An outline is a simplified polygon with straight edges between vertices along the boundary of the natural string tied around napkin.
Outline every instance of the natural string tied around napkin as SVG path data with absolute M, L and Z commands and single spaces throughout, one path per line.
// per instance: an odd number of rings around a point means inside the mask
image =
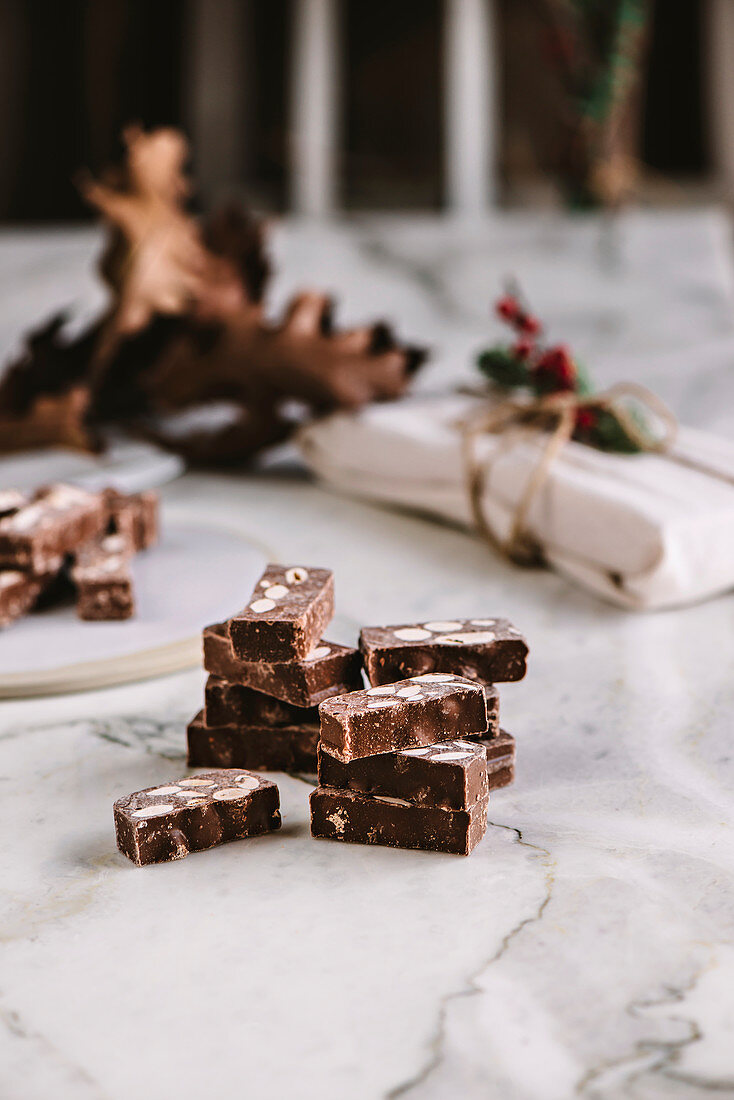
M 534 340 L 542 328 L 537 320 L 519 305 L 514 295 L 506 295 L 498 304 L 498 314 L 518 332 L 520 338 L 513 348 L 494 348 L 480 356 L 480 369 L 494 381 L 501 380 L 502 389 L 525 387 L 531 389 L 556 384 L 556 390 L 519 397 L 496 397 L 497 389 L 468 391 L 489 401 L 460 423 L 467 490 L 476 527 L 490 545 L 514 563 L 527 566 L 542 565 L 545 559 L 543 544 L 527 531 L 527 519 L 531 506 L 547 479 L 554 462 L 586 417 L 594 424 L 603 413 L 626 445 L 604 449 L 631 452 L 664 453 L 670 450 L 677 433 L 677 420 L 665 403 L 647 388 L 637 383 L 620 383 L 599 394 L 587 393 L 588 383 L 564 347 L 539 351 Z M 492 464 L 504 448 L 488 461 L 478 454 L 478 439 L 487 434 L 502 435 L 510 446 L 519 434 L 546 435 L 546 443 L 515 507 L 507 537 L 501 539 L 488 520 L 482 502 Z M 653 431 L 652 422 L 657 421 L 660 431 Z

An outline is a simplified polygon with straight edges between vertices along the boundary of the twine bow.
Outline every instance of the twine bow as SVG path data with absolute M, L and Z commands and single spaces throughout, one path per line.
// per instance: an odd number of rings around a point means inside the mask
M 572 438 L 579 410 L 606 411 L 614 415 L 634 445 L 642 452 L 661 453 L 668 451 L 677 434 L 677 420 L 665 403 L 644 386 L 636 383 L 619 383 L 606 391 L 592 396 L 565 391 L 523 400 L 511 398 L 482 408 L 461 423 L 463 452 L 467 489 L 476 526 L 488 543 L 510 560 L 525 567 L 543 564 L 545 557 L 542 543 L 526 530 L 526 520 L 531 506 L 548 477 L 551 467 L 561 451 Z M 516 437 L 516 430 L 521 432 L 549 433 L 545 446 L 516 506 L 507 538 L 502 540 L 489 523 L 483 507 L 483 495 L 492 463 L 500 455 L 496 454 L 488 463 L 478 455 L 477 440 L 485 434 L 504 435 L 511 443 Z M 632 400 L 662 426 L 662 432 L 654 436 L 646 428 L 647 415 L 640 421 L 629 408 L 628 399 Z M 483 396 L 489 396 L 488 391 L 482 391 Z

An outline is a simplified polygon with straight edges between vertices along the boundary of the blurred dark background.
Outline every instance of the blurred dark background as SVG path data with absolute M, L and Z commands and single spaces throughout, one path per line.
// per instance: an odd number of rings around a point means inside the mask
M 236 191 L 267 211 L 290 209 L 292 43 L 296 0 L 0 0 L 0 220 L 19 223 L 86 219 L 88 215 L 71 181 L 82 165 L 96 172 L 120 155 L 120 129 L 129 120 L 182 126 L 192 139 L 194 168 L 206 202 Z M 446 200 L 445 157 L 444 5 L 438 0 L 341 0 L 335 30 L 339 76 L 338 119 L 334 164 L 336 201 L 342 209 L 440 209 Z M 643 193 L 677 203 L 708 196 L 715 173 L 709 103 L 711 76 L 707 58 L 708 0 L 659 1 L 652 10 L 646 73 L 639 96 L 636 156 L 642 166 Z M 564 105 L 541 17 L 535 0 L 497 0 L 492 14 L 498 85 L 497 132 L 494 147 L 500 201 L 506 205 L 537 205 L 548 201 Z

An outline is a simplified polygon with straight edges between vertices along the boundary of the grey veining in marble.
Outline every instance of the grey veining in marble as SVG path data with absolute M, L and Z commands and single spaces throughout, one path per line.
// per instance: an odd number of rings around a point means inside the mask
M 336 572 L 338 615 L 330 636 L 348 642 L 363 622 L 506 614 L 525 632 L 533 649 L 527 679 L 501 689 L 503 722 L 518 741 L 518 782 L 492 798 L 488 836 L 468 859 L 312 841 L 308 835 L 308 779 L 280 776 L 283 832 L 154 868 L 134 869 L 114 848 L 111 802 L 121 794 L 183 774 L 184 724 L 202 702 L 203 674 L 198 671 L 117 689 L 0 706 L 0 1096 L 15 1100 L 126 1100 L 130 1097 L 272 1096 L 328 1100 L 409 1097 L 413 1100 L 593 1100 L 734 1097 L 734 752 L 734 596 L 673 613 L 635 616 L 609 608 L 550 573 L 518 571 L 490 557 L 481 542 L 462 532 L 341 498 L 286 472 L 247 477 L 189 475 L 165 488 L 166 499 L 255 533 L 284 558 L 329 564 Z M 650 292 L 653 317 L 625 317 L 635 289 L 602 272 L 589 228 L 578 228 L 576 278 L 588 268 L 588 299 L 577 308 L 551 276 L 564 235 L 548 228 L 548 248 L 520 225 L 497 228 L 496 258 L 481 266 L 479 243 L 457 241 L 444 269 L 439 241 L 447 229 L 377 223 L 322 235 L 309 227 L 280 229 L 277 248 L 290 264 L 275 297 L 303 281 L 344 288 L 344 312 L 352 319 L 386 309 L 411 337 L 424 333 L 449 348 L 435 375 L 483 337 L 483 302 L 519 247 L 531 269 L 527 289 L 572 341 L 584 334 L 610 380 L 632 355 L 645 382 L 663 381 L 680 414 L 690 401 L 696 423 L 733 424 L 734 381 L 726 355 L 731 326 L 728 274 L 718 218 L 700 214 L 698 224 L 665 229 L 684 256 L 660 268 L 651 229 L 637 238 L 633 281 L 660 275 Z M 719 347 L 696 405 L 696 342 Z M 613 340 L 588 321 L 587 302 L 612 321 Z M 0 270 L 7 283 L 7 246 L 0 241 Z M 668 356 L 678 364 L 674 378 L 663 369 Z M 43 262 L 40 245 L 24 270 Z

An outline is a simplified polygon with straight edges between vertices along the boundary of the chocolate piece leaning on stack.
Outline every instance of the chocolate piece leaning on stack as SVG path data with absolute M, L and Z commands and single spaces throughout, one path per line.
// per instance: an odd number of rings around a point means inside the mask
M 389 685 L 382 685 L 328 700 L 320 705 L 319 786 L 311 795 L 311 829 L 313 837 L 468 855 L 485 834 L 488 799 L 488 779 L 484 747 L 464 738 L 487 734 L 486 700 L 481 686 L 449 673 L 427 673 Z
M 275 784 L 259 776 L 233 769 L 204 773 L 141 791 L 114 802 L 114 815 L 117 843 L 119 850 L 138 866 L 181 859 L 191 852 L 204 850 L 229 841 L 260 835 L 280 828 L 279 793 Z
M 205 708 L 188 726 L 189 765 L 244 767 L 257 770 L 316 771 L 316 751 L 319 735 L 318 703 L 362 685 L 361 662 L 358 650 L 322 640 L 321 632 L 333 613 L 333 576 L 329 570 L 306 567 L 269 565 L 256 585 L 246 610 L 227 622 L 206 627 L 203 633 L 204 665 L 210 675 L 206 685 Z M 240 653 L 235 653 L 232 638 L 238 636 Z

